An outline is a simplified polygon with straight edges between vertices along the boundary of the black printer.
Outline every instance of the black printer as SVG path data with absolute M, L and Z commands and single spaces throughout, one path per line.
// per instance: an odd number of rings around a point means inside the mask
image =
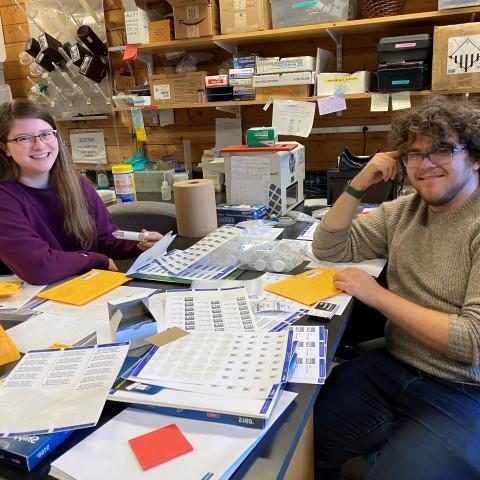
M 376 73 L 377 81 L 377 90 L 381 92 L 390 92 L 410 90 L 420 90 L 428 88 L 430 84 L 431 72 L 432 44 L 432 38 L 430 34 L 418 34 L 404 36 L 384 37 L 379 40 L 378 47 L 378 68 Z

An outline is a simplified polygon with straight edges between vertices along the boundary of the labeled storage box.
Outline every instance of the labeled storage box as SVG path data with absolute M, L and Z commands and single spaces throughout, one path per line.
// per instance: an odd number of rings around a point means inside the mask
M 330 0 L 304 1 L 300 2 L 296 0 L 271 0 L 272 18 L 273 28 L 278 28 L 302 25 L 322 23 L 336 21 L 346 21 L 349 17 L 349 0 Z
M 299 85 L 308 84 L 315 84 L 315 72 L 296 72 L 294 73 L 275 74 L 265 75 L 257 75 L 253 77 L 253 86 L 256 88 L 260 87 L 281 86 Z
M 340 88 L 342 88 L 344 93 L 348 94 L 359 93 L 364 93 L 370 90 L 370 76 L 371 72 L 367 71 L 359 71 L 352 74 L 339 72 L 321 73 L 317 74 L 317 95 L 332 95 Z
M 263 205 L 231 205 L 224 203 L 218 205 L 216 209 L 217 213 L 217 220 L 219 226 L 227 224 L 235 224 L 242 221 L 262 219 L 268 216 L 267 206 Z
M 438 10 L 466 7 L 473 6 L 478 6 L 480 5 L 480 1 L 478 0 L 438 0 Z
M 316 59 L 310 56 L 300 56 L 296 57 L 287 57 L 283 58 L 275 57 L 257 57 L 256 68 L 256 74 L 259 75 L 266 74 L 285 73 L 296 72 L 315 71 Z
M 221 33 L 225 34 L 255 31 L 266 30 L 271 28 L 271 17 L 269 0 L 260 0 L 247 2 L 235 0 L 220 0 L 220 13 Z
M 432 42 L 432 38 L 430 34 L 411 35 L 390 37 L 384 37 L 379 40 L 378 47 L 378 63 L 395 63 L 413 61 L 430 61 L 431 57 Z
M 169 4 L 173 7 L 174 19 L 174 25 L 175 39 L 181 39 L 196 38 L 215 35 L 219 33 L 219 14 L 217 0 L 167 0 Z
M 463 24 L 435 27 L 434 32 L 432 74 L 432 91 L 442 91 L 446 90 L 463 92 L 480 88 L 480 23 L 467 23 Z
M 201 71 L 197 72 L 189 72 L 178 74 L 167 74 L 151 75 L 149 78 L 150 84 L 152 105 L 171 105 L 185 103 L 200 103 L 200 99 L 204 97 L 206 72 Z
M 278 141 L 278 135 L 276 127 L 255 127 L 247 130 L 246 137 L 246 142 L 248 147 L 255 147 L 274 146 Z

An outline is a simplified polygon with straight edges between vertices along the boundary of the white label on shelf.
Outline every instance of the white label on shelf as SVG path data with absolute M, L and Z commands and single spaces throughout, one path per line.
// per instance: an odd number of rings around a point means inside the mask
M 390 94 L 373 93 L 371 97 L 371 102 L 370 111 L 375 112 L 384 112 L 388 111 L 389 107 L 389 102 Z
M 167 100 L 171 99 L 170 88 L 169 84 L 161 84 L 159 85 L 154 85 L 153 87 L 154 99 L 157 100 Z
M 447 74 L 455 74 L 476 73 L 480 72 L 480 35 L 466 35 L 468 36 L 456 37 L 452 37 L 448 39 L 447 64 Z

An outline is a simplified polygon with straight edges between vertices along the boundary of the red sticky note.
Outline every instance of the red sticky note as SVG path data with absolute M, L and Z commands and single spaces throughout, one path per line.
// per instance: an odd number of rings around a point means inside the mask
M 144 471 L 193 450 L 192 446 L 175 424 L 171 424 L 148 433 L 131 439 L 128 441 L 137 458 Z
M 124 60 L 134 60 L 137 58 L 138 52 L 138 48 L 135 46 L 127 45 L 124 52 L 123 59 Z

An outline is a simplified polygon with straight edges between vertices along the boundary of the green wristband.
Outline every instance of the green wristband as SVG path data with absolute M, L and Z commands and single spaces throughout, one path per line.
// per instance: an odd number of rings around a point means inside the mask
M 352 196 L 356 199 L 360 200 L 365 195 L 366 191 L 358 190 L 353 187 L 350 185 L 350 181 L 348 181 L 344 189 L 344 193 L 345 192 Z

